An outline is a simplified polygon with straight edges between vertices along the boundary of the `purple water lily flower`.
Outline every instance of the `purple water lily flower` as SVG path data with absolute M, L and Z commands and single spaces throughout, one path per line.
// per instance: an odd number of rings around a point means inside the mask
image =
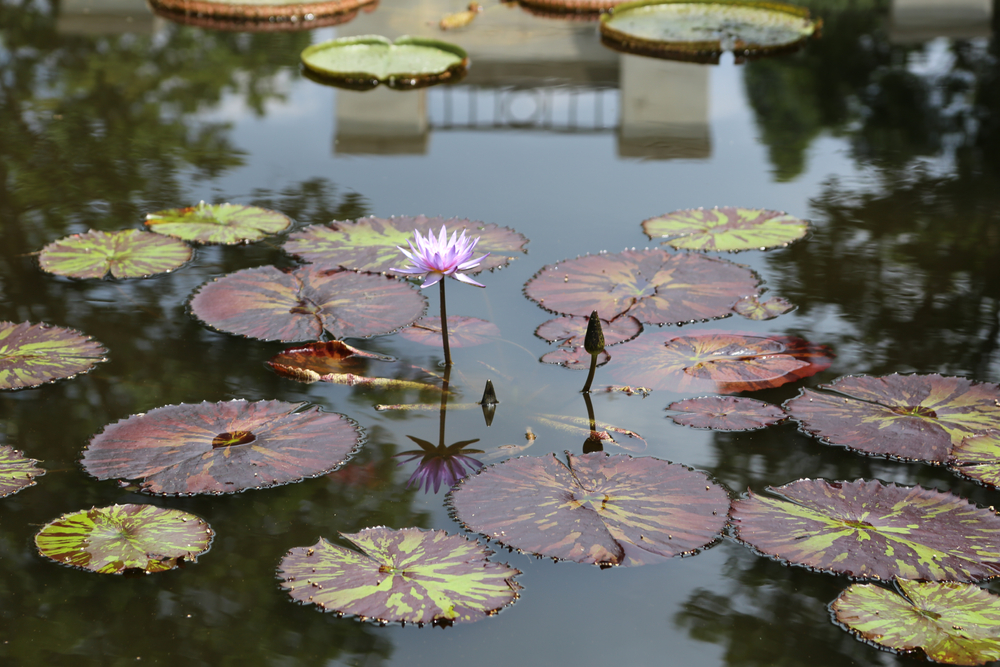
M 472 258 L 473 251 L 480 238 L 467 239 L 465 229 L 459 235 L 455 231 L 448 239 L 446 227 L 442 226 L 439 236 L 435 237 L 432 232 L 428 232 L 426 238 L 422 237 L 418 231 L 414 229 L 415 245 L 413 241 L 408 241 L 410 251 L 397 246 L 400 251 L 412 262 L 413 266 L 405 268 L 392 268 L 394 272 L 415 276 L 424 275 L 425 279 L 420 288 L 432 286 L 440 281 L 446 276 L 450 276 L 462 282 L 481 287 L 486 287 L 460 272 L 476 268 L 489 253 L 475 259 Z

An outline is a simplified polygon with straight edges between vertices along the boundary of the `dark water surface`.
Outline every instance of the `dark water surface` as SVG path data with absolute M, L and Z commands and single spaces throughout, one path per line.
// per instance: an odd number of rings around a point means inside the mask
M 454 350 L 459 400 L 476 400 L 490 377 L 502 402 L 489 430 L 478 410 L 448 412 L 447 442 L 477 438 L 490 463 L 504 459 L 530 428 L 538 437 L 523 454 L 580 451 L 583 439 L 535 422 L 538 413 L 586 416 L 580 373 L 536 361 L 550 348 L 532 333 L 549 316 L 521 294 L 522 285 L 543 265 L 587 253 L 648 246 L 640 221 L 675 209 L 726 204 L 784 210 L 814 222 L 811 237 L 786 249 L 735 256 L 762 274 L 770 294 L 789 298 L 799 309 L 767 323 L 729 320 L 689 326 L 800 335 L 837 352 L 831 369 L 815 377 L 754 395 L 775 404 L 846 373 L 937 372 L 996 382 L 1000 377 L 1000 66 L 990 21 L 913 23 L 902 2 L 831 0 L 810 5 L 825 21 L 823 37 L 796 54 L 744 64 L 694 65 L 622 56 L 599 45 L 594 24 L 548 20 L 513 8 L 491 7 L 469 30 L 445 36 L 470 50 L 473 66 L 461 85 L 406 92 L 334 90 L 303 78 L 296 63 L 303 47 L 335 35 L 437 33 L 431 23 L 463 3 L 389 1 L 345 26 L 293 33 L 239 34 L 184 27 L 152 16 L 140 2 L 1 0 L 0 16 L 0 319 L 75 326 L 107 345 L 110 359 L 82 378 L 0 396 L 0 422 L 5 442 L 42 461 L 47 473 L 36 486 L 0 502 L 0 660 L 11 665 L 648 665 L 831 666 L 917 663 L 863 644 L 830 622 L 827 606 L 850 582 L 764 559 L 728 538 L 698 555 L 648 567 L 605 569 L 504 553 L 497 557 L 522 570 L 522 598 L 495 618 L 449 629 L 378 627 L 292 604 L 275 581 L 275 567 L 286 550 L 374 525 L 459 529 L 438 495 L 405 488 L 414 463 L 398 467 L 392 455 L 413 447 L 408 435 L 437 442 L 437 413 L 377 413 L 372 405 L 420 400 L 420 395 L 298 383 L 276 376 L 263 363 L 284 347 L 212 332 L 186 313 L 186 299 L 204 281 L 247 266 L 292 264 L 275 239 L 243 248 L 199 248 L 194 262 L 169 276 L 126 282 L 72 281 L 41 273 L 31 252 L 69 233 L 139 227 L 146 212 L 204 201 L 255 203 L 284 210 L 301 225 L 372 215 L 454 215 L 510 226 L 530 238 L 528 254 L 482 280 L 486 290 L 449 283 L 449 313 L 487 318 L 501 326 L 503 342 Z M 366 447 L 343 471 L 292 485 L 226 497 L 152 498 L 91 479 L 78 464 L 83 447 L 104 425 L 162 405 L 233 398 L 305 401 L 352 416 L 368 431 Z M 984 505 L 1000 505 L 1000 495 L 930 466 L 863 457 L 821 444 L 787 424 L 741 435 L 690 430 L 673 424 L 662 410 L 679 395 L 656 390 L 649 397 L 594 394 L 597 418 L 645 435 L 648 454 L 708 471 L 735 494 L 804 477 L 872 478 L 951 490 Z M 39 526 L 65 512 L 123 502 L 143 502 L 196 512 L 218 532 L 210 553 L 182 570 L 136 578 L 97 575 L 61 567 L 37 555 L 31 539 Z M 357 344 L 416 364 L 436 364 L 439 351 L 390 336 Z

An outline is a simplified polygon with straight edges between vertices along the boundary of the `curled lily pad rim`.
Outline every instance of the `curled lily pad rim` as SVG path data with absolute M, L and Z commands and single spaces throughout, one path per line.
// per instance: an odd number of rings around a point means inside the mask
M 380 35 L 369 34 L 337 38 L 306 47 L 300 54 L 302 69 L 308 78 L 319 83 L 337 85 L 363 90 L 369 89 L 381 84 L 399 88 L 417 88 L 462 77 L 468 68 L 469 62 L 468 53 L 461 47 L 455 44 L 432 38 L 407 35 L 400 36 L 394 41 Z M 419 73 L 395 72 L 383 78 L 369 72 L 345 72 L 320 69 L 308 64 L 307 58 L 330 48 L 359 45 L 382 46 L 419 46 L 441 50 L 458 57 L 459 62 L 448 67 L 443 71 L 431 74 Z
M 294 2 L 267 4 L 244 4 L 237 2 L 213 2 L 209 0 L 149 0 L 154 9 L 161 9 L 179 16 L 205 18 L 228 19 L 232 21 L 242 21 L 252 26 L 257 22 L 271 24 L 278 23 L 285 30 L 296 29 L 300 30 L 345 22 L 341 20 L 334 23 L 320 23 L 320 19 L 347 16 L 348 20 L 356 15 L 358 9 L 377 4 L 377 0 L 337 0 Z M 192 25 L 203 25 L 192 21 Z M 228 29 L 239 29 L 234 25 Z

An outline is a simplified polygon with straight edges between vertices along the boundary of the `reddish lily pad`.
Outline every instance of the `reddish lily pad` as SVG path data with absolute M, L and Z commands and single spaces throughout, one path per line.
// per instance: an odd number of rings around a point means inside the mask
M 754 399 L 742 397 L 728 397 L 709 396 L 678 401 L 668 406 L 667 410 L 685 413 L 678 415 L 671 415 L 671 419 L 677 424 L 697 428 L 727 431 L 740 431 L 760 429 L 781 422 L 787 418 L 787 414 L 779 407 Z
M 473 317 L 459 316 L 448 316 L 448 330 L 450 347 L 469 347 L 484 344 L 497 339 L 501 335 L 499 327 L 491 322 Z M 441 321 L 440 317 L 425 317 L 413 325 L 400 331 L 400 335 L 407 340 L 424 345 L 440 348 L 442 339 Z
M 694 552 L 717 539 L 724 525 L 729 498 L 725 489 L 711 482 L 704 473 L 652 457 L 611 456 L 599 452 L 577 456 L 567 453 L 568 466 L 554 456 L 515 458 L 490 467 L 458 483 L 450 498 L 458 519 L 469 530 L 479 532 L 503 545 L 554 558 L 606 565 L 640 565 Z
M 193 242 L 231 245 L 258 241 L 269 235 L 285 231 L 291 224 L 291 219 L 282 213 L 254 206 L 227 204 L 210 205 L 200 202 L 197 206 L 169 209 L 147 214 L 145 225 L 153 232 Z
M 76 278 L 102 278 L 110 274 L 114 278 L 139 278 L 173 271 L 192 259 L 193 249 L 182 241 L 163 237 L 138 230 L 127 230 L 108 232 L 92 230 L 86 233 L 72 235 L 56 241 L 44 247 L 39 254 L 39 263 L 42 270 L 58 275 Z
M 921 648 L 930 660 L 938 663 L 960 665 L 978 665 L 1000 659 L 1000 597 L 974 585 L 951 582 L 924 582 L 896 579 L 897 592 L 874 584 L 853 584 L 829 606 L 836 620 L 863 640 L 894 651 L 912 651 Z
M 757 293 L 759 279 L 749 268 L 724 260 L 689 254 L 672 255 L 658 249 L 638 251 L 631 250 L 615 254 L 588 255 L 545 267 L 525 285 L 524 293 L 545 309 L 558 314 L 584 316 L 596 310 L 602 319 L 613 320 L 626 313 L 640 322 L 656 324 L 677 324 L 730 316 L 732 307 L 741 297 Z
M 389 333 L 413 323 L 425 312 L 426 300 L 418 291 L 406 282 L 386 276 L 348 271 L 326 271 L 307 266 L 286 273 L 270 265 L 231 273 L 204 285 L 196 292 L 191 301 L 191 311 L 207 325 L 225 332 L 265 340 L 295 341 L 318 340 L 326 329 L 334 338 L 370 336 Z
M 100 573 L 119 574 L 131 569 L 138 569 L 148 573 L 170 570 L 180 565 L 181 561 L 192 562 L 209 549 L 214 533 L 205 521 L 192 514 L 178 510 L 139 504 L 125 504 L 80 511 L 66 514 L 47 524 L 35 535 L 35 542 L 41 554 L 60 563 Z
M 581 345 L 576 347 L 561 347 L 540 357 L 540 361 L 544 363 L 559 365 L 575 370 L 589 370 L 593 356 Z M 604 350 L 597 354 L 597 367 L 603 366 L 609 362 L 611 358 L 609 351 Z
M 929 580 L 975 581 L 1000 575 L 1000 518 L 992 510 L 981 508 L 954 494 L 918 487 L 906 487 L 874 481 L 836 482 L 804 479 L 776 488 L 767 488 L 775 497 L 753 494 L 734 502 L 730 514 L 737 538 L 761 552 L 795 564 L 861 578 L 888 579 L 894 577 Z
M 558 317 L 545 322 L 536 329 L 535 335 L 551 343 L 557 343 L 563 347 L 575 347 L 583 345 L 590 317 Z M 620 317 L 612 321 L 601 320 L 601 326 L 604 337 L 604 345 L 610 346 L 631 340 L 637 337 L 643 330 L 642 324 L 633 317 Z
M 995 488 L 1000 488 L 1000 431 L 990 431 L 980 435 L 969 436 L 952 448 L 948 464 L 952 470 L 965 477 Z
M 741 298 L 733 307 L 733 311 L 745 318 L 752 320 L 771 320 L 792 310 L 796 307 L 784 298 L 774 297 L 765 301 L 761 301 L 755 296 Z
M 488 269 L 502 268 L 525 251 L 529 239 L 509 228 L 465 219 L 416 216 L 402 216 L 386 218 L 366 217 L 353 222 L 336 221 L 323 225 L 312 225 L 290 235 L 282 249 L 295 257 L 323 268 L 339 268 L 375 272 L 387 272 L 392 268 L 401 268 L 408 263 L 397 248 L 407 246 L 415 230 L 425 236 L 432 232 L 437 234 L 443 224 L 449 233 L 465 231 L 470 239 L 479 238 L 476 248 L 477 254 L 490 253 L 477 267 L 466 272 L 473 275 Z
M 808 230 L 808 222 L 778 211 L 732 207 L 717 208 L 707 210 L 702 208 L 681 210 L 659 217 L 648 219 L 642 223 L 643 230 L 650 239 L 664 238 L 663 244 L 677 249 L 733 252 L 746 250 L 782 247 L 805 236 Z
M 714 391 L 718 393 L 731 393 L 775 387 L 815 374 L 829 367 L 833 355 L 828 348 L 792 336 L 772 336 L 735 332 L 709 331 L 685 335 L 665 331 L 648 333 L 615 349 L 615 363 L 609 367 L 611 374 L 621 382 L 657 389 L 684 392 Z
M 520 586 L 512 579 L 521 572 L 505 564 L 487 561 L 491 551 L 460 535 L 448 535 L 445 531 L 408 528 L 397 530 L 377 526 L 352 534 L 340 533 L 361 552 L 333 545 L 322 538 L 312 547 L 298 547 L 289 551 L 281 561 L 278 574 L 282 586 L 294 600 L 304 604 L 314 604 L 322 609 L 378 621 L 443 625 L 482 620 L 515 601 Z
M 18 492 L 35 484 L 34 478 L 45 474 L 44 470 L 36 466 L 38 461 L 24 456 L 22 452 L 5 445 L 0 447 L 0 498 L 8 496 Z
M 267 488 L 329 473 L 343 465 L 362 445 L 361 430 L 354 421 L 340 414 L 323 412 L 315 407 L 299 411 L 305 404 L 279 401 L 256 401 L 234 400 L 229 402 L 170 405 L 132 416 L 110 425 L 90 440 L 82 461 L 85 470 L 99 479 L 141 480 L 141 490 L 155 494 L 175 494 L 179 495 L 232 493 L 252 488 Z
M 71 378 L 78 374 L 87 372 L 96 364 L 105 360 L 106 349 L 98 342 L 76 330 L 43 324 L 0 322 L 0 389 L 18 389 L 38 386 L 55 380 Z
M 329 341 L 302 345 L 287 349 L 273 357 L 266 363 L 280 375 L 308 383 L 321 381 L 352 386 L 362 386 L 379 389 L 412 389 L 441 391 L 440 387 L 415 380 L 397 377 L 369 377 L 369 361 L 394 362 L 393 358 L 362 351 L 339 341 Z M 412 366 L 401 369 L 399 364 L 395 364 L 380 374 L 418 371 Z M 428 375 L 422 371 L 420 375 Z
M 975 382 L 964 378 L 936 375 L 893 375 L 879 377 L 847 376 L 821 387 L 837 394 L 805 390 L 797 397 L 786 402 L 784 407 L 793 418 L 800 422 L 802 430 L 818 437 L 827 444 L 841 445 L 862 453 L 941 464 L 948 460 L 951 449 L 965 438 L 992 429 L 1000 429 L 1000 388 L 997 384 Z

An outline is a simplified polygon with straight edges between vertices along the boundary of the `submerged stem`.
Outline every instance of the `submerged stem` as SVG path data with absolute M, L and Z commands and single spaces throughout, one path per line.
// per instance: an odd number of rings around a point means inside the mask
M 440 315 L 443 340 L 443 348 L 446 366 L 451 366 L 453 362 L 451 361 L 450 348 L 448 338 L 448 328 L 446 307 L 445 294 L 445 280 L 443 276 L 439 283 L 440 287 Z

